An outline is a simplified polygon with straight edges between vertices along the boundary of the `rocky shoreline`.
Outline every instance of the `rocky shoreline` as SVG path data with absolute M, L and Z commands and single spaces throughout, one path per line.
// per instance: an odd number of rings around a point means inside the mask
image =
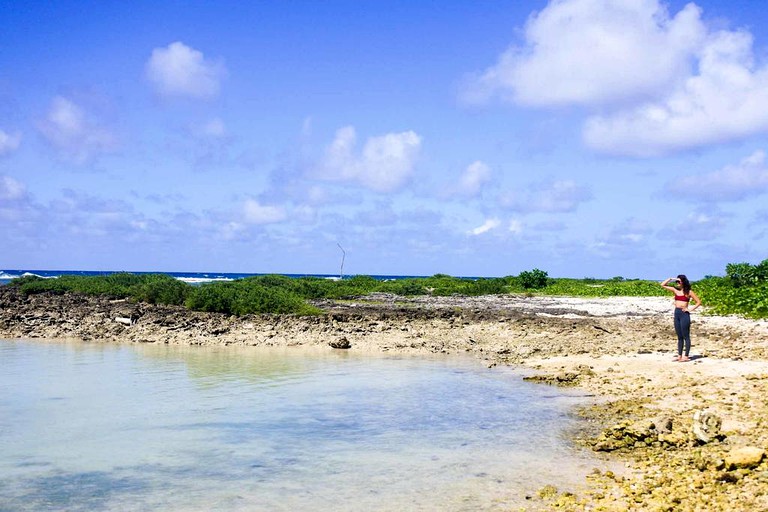
M 671 359 L 676 346 L 669 299 L 655 297 L 593 299 L 515 296 L 405 298 L 389 295 L 373 295 L 352 300 L 316 302 L 326 313 L 310 317 L 279 315 L 232 317 L 218 314 L 190 312 L 180 307 L 134 304 L 95 297 L 43 294 L 24 297 L 10 287 L 0 287 L 0 338 L 80 339 L 88 342 L 260 346 L 324 346 L 355 351 L 384 351 L 406 353 L 470 353 L 489 365 L 514 364 L 537 370 L 532 378 L 548 384 L 578 386 L 607 398 L 607 402 L 582 410 L 586 425 L 579 442 L 626 462 L 631 469 L 624 476 L 597 472 L 590 476 L 586 490 L 577 495 L 545 487 L 531 503 L 530 510 L 768 510 L 768 417 L 768 322 L 694 314 L 692 362 L 675 364 Z

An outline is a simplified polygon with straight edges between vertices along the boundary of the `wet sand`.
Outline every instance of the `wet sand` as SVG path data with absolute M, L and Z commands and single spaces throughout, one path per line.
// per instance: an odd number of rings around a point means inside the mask
M 576 435 L 579 442 L 626 464 L 629 469 L 622 475 L 596 473 L 589 478 L 588 489 L 575 494 L 545 486 L 531 501 L 528 510 L 768 510 L 768 463 L 764 455 L 768 441 L 768 322 L 692 313 L 692 362 L 672 362 L 676 352 L 671 300 L 657 297 L 596 299 L 512 296 L 416 298 L 377 295 L 346 301 L 322 301 L 317 304 L 328 312 L 320 316 L 299 318 L 286 315 L 235 317 L 186 311 L 181 308 L 143 305 L 66 295 L 21 297 L 4 287 L 0 289 L 0 336 L 7 338 L 72 338 L 96 342 L 226 345 L 343 347 L 347 350 L 410 353 L 471 353 L 490 366 L 509 364 L 531 368 L 534 379 L 551 385 L 578 386 L 603 398 L 598 405 L 582 410 L 584 429 Z

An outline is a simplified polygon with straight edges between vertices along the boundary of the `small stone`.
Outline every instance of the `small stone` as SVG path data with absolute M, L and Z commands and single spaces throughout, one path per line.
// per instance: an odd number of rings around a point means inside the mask
M 725 467 L 730 470 L 737 469 L 748 469 L 753 468 L 759 465 L 765 455 L 765 451 L 764 449 L 752 446 L 745 447 L 739 448 L 730 451 L 725 458 Z
M 654 420 L 653 422 L 655 429 L 658 434 L 668 434 L 672 433 L 673 425 L 673 418 L 670 416 L 663 416 Z
M 556 487 L 552 485 L 546 485 L 536 492 L 538 496 L 543 499 L 551 498 L 557 495 L 558 491 Z
M 346 337 L 341 337 L 343 338 L 329 342 L 329 344 L 332 348 L 337 349 L 348 349 L 351 347 L 351 343 L 349 341 Z

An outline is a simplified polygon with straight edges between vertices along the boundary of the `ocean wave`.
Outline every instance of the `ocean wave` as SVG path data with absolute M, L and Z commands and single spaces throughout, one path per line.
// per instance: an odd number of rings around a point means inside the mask
M 177 280 L 185 282 L 189 284 L 201 284 L 210 282 L 223 281 L 231 281 L 235 280 L 231 278 L 219 277 L 176 277 L 174 276 Z
M 33 276 L 43 278 L 50 278 L 50 276 L 43 276 L 29 272 L 24 272 L 20 274 L 20 273 L 12 271 L 0 271 L 0 280 L 10 280 L 19 278 L 24 277 Z

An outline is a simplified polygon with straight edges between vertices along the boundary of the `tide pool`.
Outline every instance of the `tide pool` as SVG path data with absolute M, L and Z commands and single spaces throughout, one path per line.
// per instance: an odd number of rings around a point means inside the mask
M 520 373 L 508 368 L 486 368 L 474 359 L 459 357 L 414 357 L 360 354 L 328 350 L 113 345 L 15 340 L 0 341 L 0 511 L 51 510 L 167 511 L 242 510 L 504 510 L 525 504 L 525 497 L 547 483 L 575 491 L 591 468 L 606 466 L 570 444 L 565 433 L 576 424 L 569 411 L 586 399 L 574 392 L 523 382 Z

